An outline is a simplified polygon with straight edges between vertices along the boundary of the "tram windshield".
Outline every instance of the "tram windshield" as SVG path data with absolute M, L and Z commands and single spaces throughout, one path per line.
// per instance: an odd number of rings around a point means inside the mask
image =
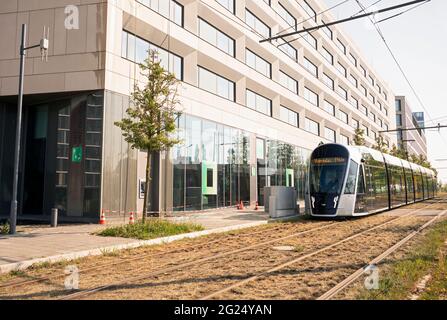
M 344 174 L 346 170 L 347 160 L 341 157 L 329 157 L 327 158 L 317 158 L 311 160 L 310 179 L 310 187 L 311 193 L 321 193 L 340 194 L 342 189 Z

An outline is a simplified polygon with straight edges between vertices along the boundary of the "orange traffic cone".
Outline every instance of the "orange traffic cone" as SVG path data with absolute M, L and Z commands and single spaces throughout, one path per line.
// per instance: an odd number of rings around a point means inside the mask
M 104 209 L 102 209 L 100 217 L 99 224 L 104 225 L 106 224 L 106 221 Z
M 135 222 L 134 218 L 134 214 L 131 210 L 129 218 L 129 224 L 134 224 Z
M 240 210 L 244 210 L 245 209 L 243 203 L 241 199 L 240 204 Z
M 255 206 L 254 210 L 259 210 L 259 207 L 258 202 L 257 200 Z

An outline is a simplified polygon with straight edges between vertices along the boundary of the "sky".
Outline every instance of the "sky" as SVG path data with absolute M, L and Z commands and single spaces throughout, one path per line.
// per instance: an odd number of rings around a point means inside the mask
M 386 81 L 396 95 L 402 95 L 406 96 L 413 111 L 425 111 L 426 126 L 440 123 L 447 125 L 447 64 L 447 0 L 433 0 L 404 14 L 378 24 L 388 44 L 391 48 L 427 111 L 421 105 L 403 76 L 374 27 L 368 18 L 361 19 L 339 25 L 349 35 L 361 52 L 364 58 L 373 67 L 380 77 Z M 438 168 L 440 180 L 447 184 L 447 127 L 446 129 L 426 131 L 428 150 L 428 157 L 434 167 Z M 349 17 L 361 10 L 355 0 L 351 0 L 331 11 L 335 18 L 340 19 Z M 410 0 L 383 0 L 367 10 L 371 11 L 404 3 Z M 412 6 L 374 16 L 377 21 L 410 8 Z M 343 1 L 341 0 L 323 0 L 329 8 Z M 360 0 L 360 3 L 367 7 L 378 0 Z M 436 161 L 442 159 L 446 161 Z

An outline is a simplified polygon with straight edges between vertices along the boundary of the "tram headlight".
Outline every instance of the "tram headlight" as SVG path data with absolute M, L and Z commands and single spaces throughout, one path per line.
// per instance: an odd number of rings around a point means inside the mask
M 334 208 L 338 207 L 337 206 L 337 205 L 339 198 L 340 197 L 336 196 L 333 201 L 334 203 Z
M 315 208 L 315 197 L 312 196 L 311 198 L 311 202 L 312 208 Z

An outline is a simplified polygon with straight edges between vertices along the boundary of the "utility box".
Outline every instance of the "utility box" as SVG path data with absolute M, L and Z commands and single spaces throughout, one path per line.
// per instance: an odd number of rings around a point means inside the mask
M 281 186 L 273 186 L 269 187 L 264 187 L 264 210 L 269 213 L 270 218 L 275 218 L 288 217 L 293 216 L 298 214 L 297 205 L 297 197 L 295 188 L 291 187 Z

